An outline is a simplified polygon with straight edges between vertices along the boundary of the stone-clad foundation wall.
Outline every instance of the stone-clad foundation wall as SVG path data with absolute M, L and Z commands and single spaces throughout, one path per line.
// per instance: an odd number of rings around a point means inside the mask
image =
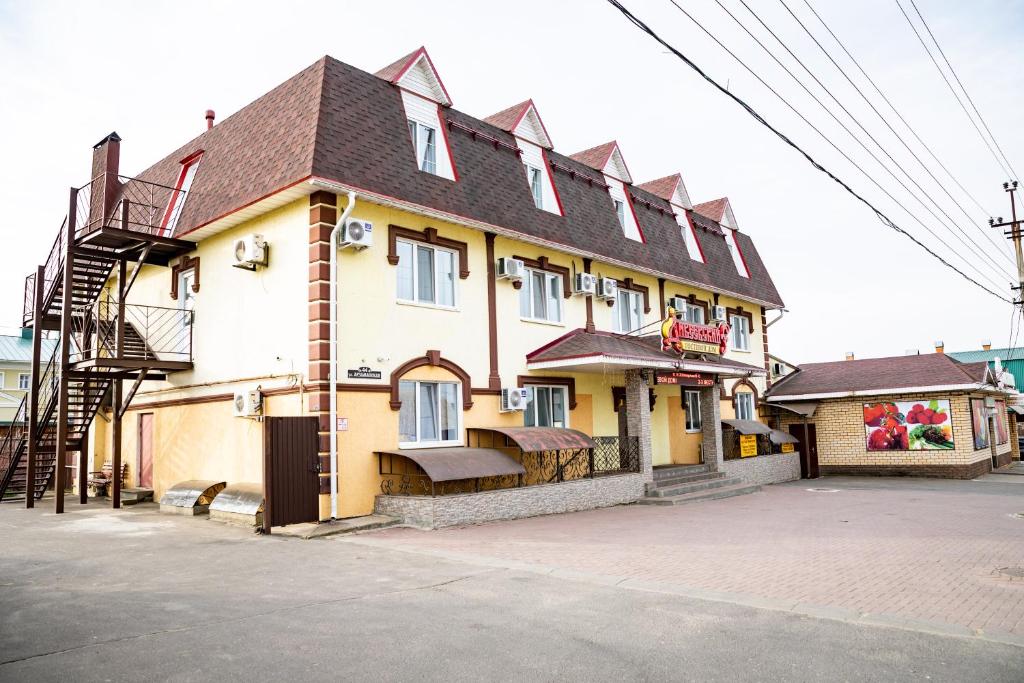
M 724 461 L 723 470 L 727 476 L 740 478 L 744 483 L 764 485 L 796 480 L 801 476 L 799 453 L 765 455 Z
M 380 495 L 376 497 L 375 512 L 400 518 L 403 523 L 426 529 L 432 529 L 592 509 L 634 502 L 644 494 L 644 480 L 641 474 L 626 474 L 560 483 L 466 494 L 433 497 L 425 496 L 394 496 Z

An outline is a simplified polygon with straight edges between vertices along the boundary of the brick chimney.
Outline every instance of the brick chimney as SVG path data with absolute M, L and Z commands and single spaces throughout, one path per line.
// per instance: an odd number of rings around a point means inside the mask
M 215 118 L 215 114 L 214 110 L 208 109 L 205 113 L 205 117 L 207 125 L 207 130 L 211 129 L 214 125 Z
M 944 342 L 940 340 L 934 342 L 935 352 L 939 354 L 944 353 Z
M 991 341 L 989 340 L 986 340 L 982 341 L 982 350 L 987 351 L 991 350 Z
M 90 193 L 90 210 L 89 219 L 90 223 L 102 220 L 109 217 L 117 197 L 120 183 L 118 178 L 119 170 L 119 154 L 121 138 L 116 132 L 112 132 L 94 145 L 93 151 Z
M 850 361 L 855 360 L 855 356 L 854 352 L 850 351 L 847 351 L 845 355 L 845 359 L 846 361 Z

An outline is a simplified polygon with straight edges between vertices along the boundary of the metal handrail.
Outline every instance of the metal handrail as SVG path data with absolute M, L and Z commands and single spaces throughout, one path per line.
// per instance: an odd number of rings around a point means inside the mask
M 119 306 L 117 301 L 107 298 L 92 305 L 76 307 L 72 315 L 72 335 L 78 346 L 69 356 L 72 362 L 95 358 L 143 360 L 192 361 L 192 340 L 191 329 L 194 319 L 193 312 L 186 309 L 130 304 L 124 304 L 125 347 L 118 356 L 117 339 Z

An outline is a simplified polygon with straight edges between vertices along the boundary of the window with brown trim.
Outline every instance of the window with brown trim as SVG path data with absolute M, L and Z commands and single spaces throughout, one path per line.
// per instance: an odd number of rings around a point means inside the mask
M 413 242 L 419 242 L 440 247 L 454 251 L 458 254 L 459 279 L 467 279 L 470 273 L 468 266 L 468 243 L 440 236 L 436 228 L 426 227 L 423 231 L 419 231 L 392 224 L 390 224 L 388 235 L 388 254 L 387 258 L 390 265 L 397 265 L 401 262 L 398 250 L 398 239 Z
M 193 274 L 191 288 L 193 294 L 198 293 L 200 288 L 200 256 L 191 257 L 185 255 L 180 259 L 179 263 L 171 267 L 171 283 L 170 298 L 174 300 L 178 300 L 180 276 L 185 271 L 192 270 Z
M 742 306 L 735 308 L 728 308 L 727 313 L 728 321 L 731 327 L 730 333 L 729 346 L 729 350 L 751 351 L 750 340 L 753 333 L 753 318 L 752 313 L 748 311 L 744 311 Z

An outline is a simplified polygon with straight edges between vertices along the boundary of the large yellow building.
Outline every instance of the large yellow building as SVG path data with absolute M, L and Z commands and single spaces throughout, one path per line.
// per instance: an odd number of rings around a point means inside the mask
M 372 75 L 327 56 L 234 114 L 209 129 L 133 179 L 118 177 L 116 133 L 97 144 L 85 213 L 79 208 L 68 252 L 74 259 L 112 257 L 103 288 L 86 299 L 82 314 L 26 308 L 26 319 L 70 326 L 69 381 L 114 386 L 115 399 L 96 404 L 111 420 L 95 420 L 78 447 L 90 471 L 112 461 L 127 462 L 129 484 L 153 489 L 157 498 L 183 479 L 258 484 L 296 466 L 285 450 L 313 450 L 315 457 L 297 476 L 299 492 L 313 479 L 317 518 L 364 516 L 376 508 L 432 525 L 633 501 L 685 502 L 702 492 L 741 493 L 756 484 L 800 476 L 796 455 L 769 446 L 748 460 L 724 460 L 722 420 L 741 434 L 756 434 L 767 383 L 769 313 L 784 306 L 763 262 L 724 198 L 693 206 L 680 175 L 636 183 L 614 141 L 570 156 L 557 153 L 532 100 L 480 120 L 456 110 L 425 50 L 420 49 Z M 301 417 L 292 446 L 284 442 L 285 424 L 270 418 Z M 48 260 L 42 279 L 51 288 L 61 276 Z M 467 509 L 442 520 L 439 500 Z

